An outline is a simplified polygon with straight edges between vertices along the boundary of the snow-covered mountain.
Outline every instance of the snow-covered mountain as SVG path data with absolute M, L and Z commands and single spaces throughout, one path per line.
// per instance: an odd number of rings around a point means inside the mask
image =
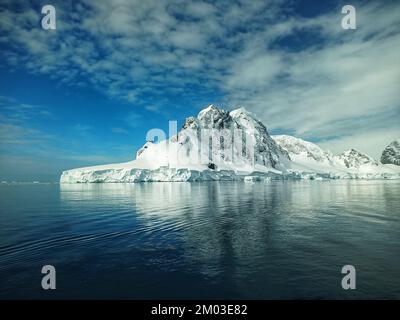
M 228 112 L 211 105 L 199 113 L 197 117 L 191 117 L 187 118 L 182 128 L 176 136 L 157 144 L 148 142 L 137 152 L 137 159 L 161 166 L 167 166 L 171 168 L 187 168 L 195 170 L 217 169 L 253 171 L 255 166 L 274 169 L 284 169 L 283 164 L 289 160 L 288 153 L 284 150 L 271 138 L 265 126 L 250 113 L 243 108 Z
M 397 139 L 389 144 L 384 150 L 382 153 L 381 158 L 381 163 L 386 164 L 393 164 L 399 166 L 400 166 L 400 139 Z
M 272 137 L 281 147 L 287 151 L 291 159 L 286 168 L 288 172 L 295 172 L 301 175 L 308 174 L 306 175 L 324 174 L 328 175 L 332 172 L 336 172 L 334 155 L 330 152 L 324 150 L 317 145 L 299 138 L 287 135 L 277 135 Z
M 328 164 L 332 163 L 334 157 L 333 154 L 320 148 L 319 146 L 313 143 L 292 136 L 286 135 L 276 135 L 272 137 L 283 149 L 287 150 L 290 155 L 290 157 L 299 158 L 311 159 L 315 161 Z
M 272 138 L 283 148 L 288 151 L 291 161 L 286 169 L 290 172 L 295 172 L 302 176 L 311 178 L 320 176 L 334 178 L 357 178 L 370 179 L 393 178 L 400 178 L 400 171 L 395 166 L 382 164 L 375 160 L 371 157 L 361 152 L 354 149 L 347 150 L 338 155 L 335 155 L 329 151 L 324 150 L 315 144 L 298 138 L 286 135 L 272 136 Z
M 274 168 L 284 168 L 286 163 L 290 158 L 287 151 L 283 149 L 280 145 L 275 142 L 268 133 L 264 124 L 253 114 L 249 112 L 244 108 L 240 108 L 229 112 L 232 118 L 247 135 L 252 140 L 250 145 L 254 147 L 254 158 L 255 163 L 266 166 L 271 166 Z
M 345 167 L 350 168 L 360 168 L 360 167 L 365 165 L 378 166 L 378 162 L 371 157 L 361 152 L 354 149 L 350 149 L 345 151 L 337 156 L 336 157 L 339 163 L 343 164 Z
M 297 138 L 285 135 L 271 137 L 265 125 L 253 114 L 242 108 L 231 111 L 226 111 L 211 105 L 199 112 L 198 117 L 188 117 L 180 131 L 168 139 L 157 143 L 148 141 L 137 151 L 135 160 L 124 163 L 74 169 L 62 172 L 60 183 L 101 182 L 179 181 L 226 180 L 243 180 L 248 174 L 259 180 L 274 178 L 278 179 L 299 178 L 395 178 L 400 177 L 400 167 L 380 164 L 368 156 L 353 149 L 336 156 L 313 143 Z
M 194 181 L 201 180 L 242 179 L 242 175 L 260 172 L 265 175 L 282 175 L 290 159 L 287 152 L 283 149 L 272 139 L 264 125 L 254 115 L 242 108 L 229 112 L 211 105 L 199 112 L 198 116 L 187 118 L 181 130 L 175 135 L 166 140 L 156 143 L 148 141 L 137 151 L 135 160 L 125 163 L 76 169 L 63 172 L 60 182 L 125 182 L 148 181 Z

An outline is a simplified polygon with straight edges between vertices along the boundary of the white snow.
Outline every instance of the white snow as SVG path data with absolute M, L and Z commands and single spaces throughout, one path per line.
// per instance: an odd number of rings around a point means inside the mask
M 382 164 L 365 154 L 353 149 L 348 150 L 338 155 L 334 155 L 330 152 L 322 149 L 317 145 L 291 136 L 281 135 L 272 137 L 288 152 L 291 160 L 287 167 L 288 171 L 298 174 L 305 178 L 315 178 L 316 176 L 332 178 L 352 179 L 400 179 L 400 167 L 388 164 Z
M 271 179 L 320 179 L 341 178 L 372 179 L 400 179 L 400 167 L 392 164 L 382 164 L 357 150 L 351 149 L 336 156 L 313 143 L 287 135 L 271 136 L 262 122 L 244 108 L 241 108 L 228 112 L 211 105 L 199 113 L 197 118 L 193 117 L 187 118 L 180 132 L 169 139 L 158 143 L 147 142 L 138 150 L 135 161 L 74 169 L 62 172 L 60 183 L 130 182 L 163 181 L 243 180 L 248 181 L 265 181 Z M 210 150 L 208 137 L 200 139 L 205 132 L 211 135 L 213 144 Z M 223 149 L 220 145 L 223 140 Z

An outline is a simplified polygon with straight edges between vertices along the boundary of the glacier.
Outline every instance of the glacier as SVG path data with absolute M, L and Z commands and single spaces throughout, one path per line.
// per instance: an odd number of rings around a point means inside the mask
M 59 183 L 81 183 L 154 182 L 173 181 L 177 182 L 194 181 L 243 181 L 247 182 L 294 179 L 400 179 L 400 166 L 393 164 L 384 164 L 357 150 L 351 149 L 337 155 L 323 149 L 313 143 L 288 135 L 271 136 L 266 127 L 255 115 L 244 108 L 228 111 L 221 109 L 213 104 L 199 112 L 198 117 L 188 117 L 178 134 L 157 143 L 148 140 L 136 153 L 136 159 L 128 162 L 79 168 L 62 172 Z

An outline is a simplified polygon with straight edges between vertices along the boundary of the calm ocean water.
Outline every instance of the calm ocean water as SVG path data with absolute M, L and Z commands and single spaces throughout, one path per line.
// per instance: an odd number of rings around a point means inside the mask
M 0 185 L 0 298 L 136 298 L 208 298 L 303 299 L 400 298 L 400 181 L 301 181 L 296 182 L 244 183 L 227 182 L 67 185 L 48 184 L 16 185 Z M 355 265 L 357 275 L 357 289 L 344 291 L 341 286 L 341 267 L 347 264 Z M 54 265 L 57 272 L 57 289 L 45 291 L 41 287 L 41 267 L 48 264 Z

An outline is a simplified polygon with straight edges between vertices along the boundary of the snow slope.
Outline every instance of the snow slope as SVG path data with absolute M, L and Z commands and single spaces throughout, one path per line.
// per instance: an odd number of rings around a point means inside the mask
M 62 172 L 60 183 L 130 182 L 161 181 L 246 180 L 259 181 L 257 180 L 304 178 L 361 178 L 371 179 L 390 178 L 400 178 L 400 167 L 388 164 L 383 165 L 366 155 L 353 149 L 336 156 L 313 143 L 297 138 L 285 135 L 271 137 L 265 125 L 254 115 L 242 107 L 229 112 L 212 105 L 199 112 L 198 117 L 188 117 L 178 134 L 158 143 L 146 142 L 137 152 L 135 160 L 123 163 L 96 166 L 74 169 Z
M 258 173 L 264 176 L 282 176 L 286 163 L 290 160 L 287 152 L 280 147 L 270 136 L 265 126 L 251 114 L 242 108 L 229 112 L 210 105 L 199 113 L 197 117 L 191 117 L 187 118 L 182 128 L 176 136 L 156 144 L 148 141 L 137 152 L 135 160 L 124 163 L 82 168 L 64 171 L 61 177 L 61 183 L 87 182 L 128 182 L 151 181 L 184 181 L 217 180 L 227 179 L 232 180 L 243 179 L 246 175 Z M 209 137 L 213 138 L 210 146 Z
M 313 178 L 319 176 L 333 178 L 340 178 L 344 179 L 348 178 L 363 179 L 396 179 L 400 178 L 400 169 L 393 165 L 381 164 L 369 156 L 361 152 L 354 149 L 349 149 L 338 155 L 333 155 L 331 152 L 324 150 L 314 143 L 308 142 L 301 139 L 286 135 L 279 135 L 272 138 L 283 148 L 288 151 L 291 161 L 286 171 L 296 173 L 300 175 L 304 178 Z

